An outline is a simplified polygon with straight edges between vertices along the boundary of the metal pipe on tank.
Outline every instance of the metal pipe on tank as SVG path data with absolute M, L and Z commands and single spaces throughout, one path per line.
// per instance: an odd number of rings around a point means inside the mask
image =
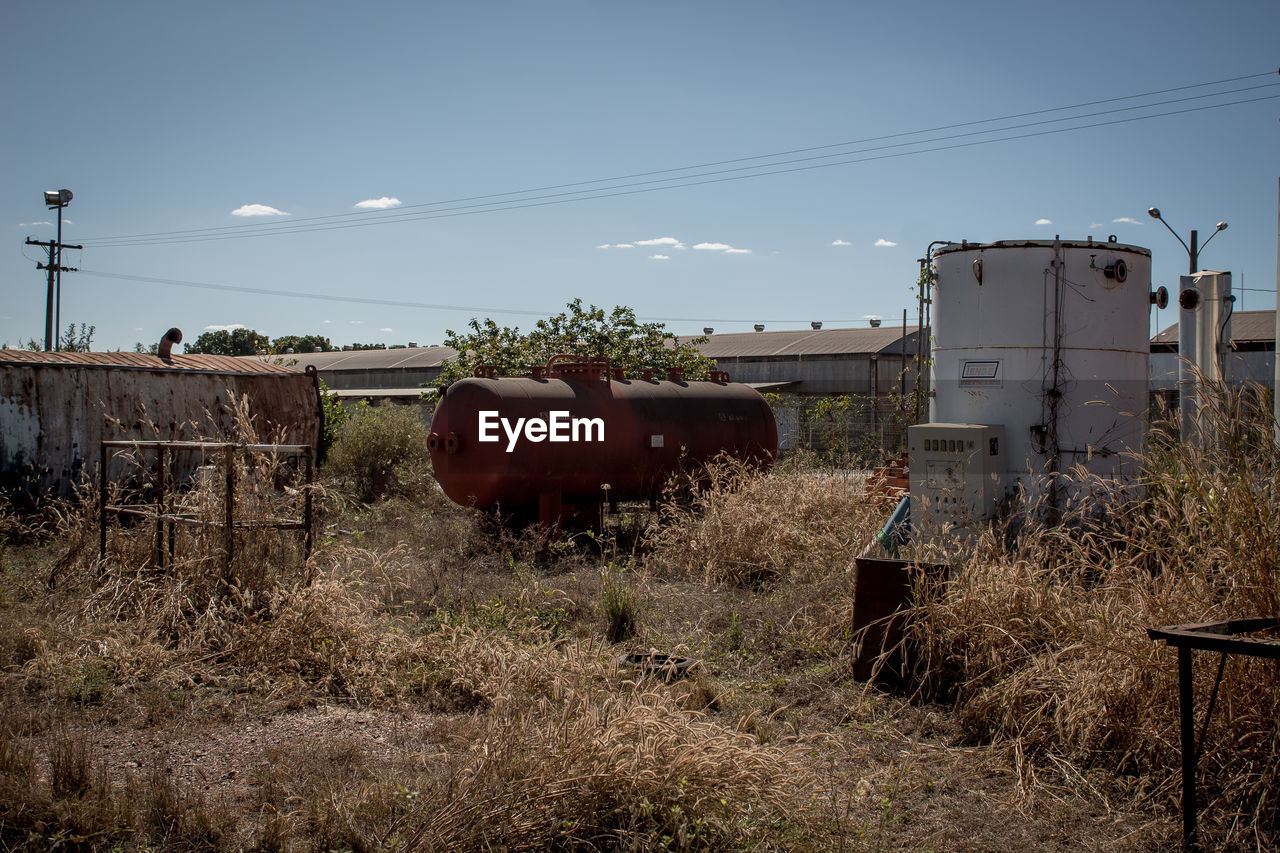
M 1227 352 L 1229 348 L 1232 309 L 1234 300 L 1231 290 L 1231 274 L 1226 272 L 1201 271 L 1194 275 L 1180 277 L 1179 292 L 1179 351 L 1180 423 L 1184 440 L 1208 441 L 1210 436 L 1202 434 L 1207 425 L 1201 423 L 1200 413 L 1203 407 L 1201 381 L 1215 385 L 1225 384 L 1229 378 Z

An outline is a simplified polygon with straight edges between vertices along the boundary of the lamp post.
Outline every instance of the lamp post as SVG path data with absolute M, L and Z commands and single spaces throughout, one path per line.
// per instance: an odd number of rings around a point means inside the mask
M 45 206 L 51 210 L 56 208 L 58 212 L 57 235 L 55 245 L 50 248 L 49 280 L 46 313 L 46 351 L 58 349 L 57 333 L 60 321 L 60 293 L 62 210 L 69 204 L 73 197 L 72 192 L 66 188 L 56 191 L 44 191 Z
M 1205 242 L 1203 247 L 1198 245 L 1198 231 L 1193 229 L 1190 233 L 1191 242 L 1189 246 L 1169 225 L 1162 217 L 1159 208 L 1152 207 L 1147 210 L 1150 216 L 1162 222 L 1165 226 L 1182 244 L 1189 255 L 1189 274 L 1193 275 L 1199 271 L 1199 253 L 1213 238 L 1218 233 L 1226 229 L 1228 225 L 1227 221 L 1222 221 L 1217 224 L 1213 233 Z
M 1189 274 L 1180 280 L 1178 299 L 1179 307 L 1178 373 L 1180 430 L 1183 441 L 1193 441 L 1206 445 L 1215 440 L 1210 426 L 1201 419 L 1203 389 L 1199 387 L 1202 382 L 1225 382 L 1227 375 L 1226 347 L 1230 337 L 1231 304 L 1235 301 L 1230 291 L 1230 273 L 1201 274 L 1199 268 L 1199 253 L 1217 234 L 1228 227 L 1227 221 L 1219 222 L 1203 246 L 1198 245 L 1198 231 L 1191 230 L 1189 247 L 1163 218 L 1158 208 L 1152 207 L 1147 211 L 1151 217 L 1159 220 L 1183 245 L 1189 256 Z

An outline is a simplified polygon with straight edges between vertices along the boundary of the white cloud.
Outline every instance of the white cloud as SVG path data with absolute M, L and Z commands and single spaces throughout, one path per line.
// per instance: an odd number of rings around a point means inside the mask
M 669 260 L 670 258 L 669 256 L 661 254 L 656 254 L 649 256 L 649 259 L 658 260 Z
M 17 227 L 22 228 L 41 226 L 48 226 L 52 227 L 54 223 L 50 221 L 35 221 L 30 223 L 19 223 Z
M 241 328 L 247 328 L 245 325 L 236 323 L 225 325 L 209 325 L 204 327 L 204 331 L 232 331 Z
M 400 206 L 403 203 L 397 198 L 384 196 L 380 198 L 361 201 L 353 206 L 358 209 L 381 210 Z
M 625 243 L 620 243 L 618 244 L 603 244 L 596 247 L 598 249 L 608 249 L 612 248 L 623 249 L 628 249 L 635 248 L 635 244 Z
M 384 328 L 379 329 L 379 331 L 385 333 L 389 333 L 394 331 L 392 328 L 386 327 Z
M 321 322 L 324 324 L 331 324 L 332 322 L 331 320 L 327 319 L 326 319 Z
M 350 320 L 349 323 L 354 325 L 361 324 L 364 322 L 360 320 Z
M 1052 225 L 1053 224 L 1051 220 L 1047 218 L 1038 218 L 1034 224 L 1038 226 Z
M 1143 225 L 1143 223 L 1138 220 L 1131 217 L 1121 217 L 1112 220 L 1113 223 L 1118 224 Z
M 836 246 L 851 246 L 853 243 L 839 239 L 832 241 L 831 245 Z
M 736 248 L 729 244 L 714 242 L 705 242 L 692 246 L 696 250 L 721 252 L 725 254 L 750 254 L 753 250 Z
M 1103 227 L 1103 223 L 1091 223 L 1088 227 L 1091 229 L 1095 228 L 1099 228 Z
M 895 247 L 898 245 L 897 243 L 883 238 L 879 238 L 874 244 L 875 247 Z
M 258 204 L 248 204 L 231 211 L 231 215 L 246 217 L 263 216 L 286 216 L 290 214 L 269 206 Z
M 673 248 L 684 249 L 685 245 L 677 239 L 672 237 L 662 237 L 645 240 L 635 241 L 635 245 L 642 246 L 669 246 Z

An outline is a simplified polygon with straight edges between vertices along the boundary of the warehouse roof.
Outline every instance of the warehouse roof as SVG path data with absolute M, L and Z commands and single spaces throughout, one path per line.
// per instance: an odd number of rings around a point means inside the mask
M 1235 312 L 1231 317 L 1231 341 L 1237 344 L 1274 342 L 1276 338 L 1276 327 L 1275 310 L 1263 310 L 1261 311 L 1245 311 Z M 1175 322 L 1152 338 L 1152 344 L 1177 346 L 1179 339 L 1178 323 Z
M 882 326 L 874 328 L 769 331 L 716 334 L 707 336 L 707 342 L 698 347 L 705 356 L 712 358 L 780 357 L 890 353 L 899 352 L 903 336 L 901 327 Z M 918 330 L 909 326 L 906 338 L 911 339 Z M 680 336 L 679 341 L 686 342 L 697 336 Z M 909 339 L 909 351 L 915 352 Z
M 295 362 L 299 370 L 313 364 L 319 371 L 352 369 L 365 370 L 390 369 L 434 368 L 441 366 L 443 362 L 454 357 L 457 353 L 453 348 L 440 346 L 387 349 L 373 349 L 290 354 L 278 357 L 288 362 Z
M 0 349 L 0 364 L 18 365 L 69 366 L 92 368 L 109 368 L 143 370 L 162 370 L 246 374 L 291 374 L 301 372 L 302 367 L 292 367 L 258 358 L 242 358 L 213 355 L 174 355 L 166 360 L 152 354 L 123 352 L 52 352 L 11 349 Z

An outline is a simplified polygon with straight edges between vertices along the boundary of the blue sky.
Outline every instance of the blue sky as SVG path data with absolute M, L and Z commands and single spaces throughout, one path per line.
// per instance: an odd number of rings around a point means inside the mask
M 94 349 L 131 349 L 178 325 L 189 342 L 207 328 L 245 325 L 272 336 L 319 333 L 344 342 L 435 343 L 476 315 L 524 327 L 576 297 L 601 306 L 626 305 L 676 331 L 773 329 L 864 324 L 867 314 L 914 322 L 917 261 L 931 240 L 1116 237 L 1153 250 L 1155 283 L 1173 286 L 1187 265 L 1184 249 L 1146 210 L 1155 204 L 1182 235 L 1230 221 L 1204 253 L 1202 267 L 1232 270 L 1246 309 L 1274 307 L 1280 134 L 1279 3 L 1028 3 L 647 2 L 104 3 L 7 1 L 0 12 L 2 99 L 0 215 L 10 237 L 0 248 L 0 344 L 44 336 L 45 287 L 39 249 L 22 243 L 54 234 L 42 190 L 71 188 L 63 239 L 86 247 L 64 258 L 61 321 L 94 324 Z M 1252 79 L 930 133 L 920 131 L 1250 75 Z M 1045 131 L 1255 98 L 1265 100 L 1059 133 Z M 962 134 L 1021 124 L 1012 141 Z M 1207 96 L 1138 110 L 1138 104 Z M 840 148 L 838 143 L 914 133 Z M 1105 110 L 1125 111 L 1039 124 Z

